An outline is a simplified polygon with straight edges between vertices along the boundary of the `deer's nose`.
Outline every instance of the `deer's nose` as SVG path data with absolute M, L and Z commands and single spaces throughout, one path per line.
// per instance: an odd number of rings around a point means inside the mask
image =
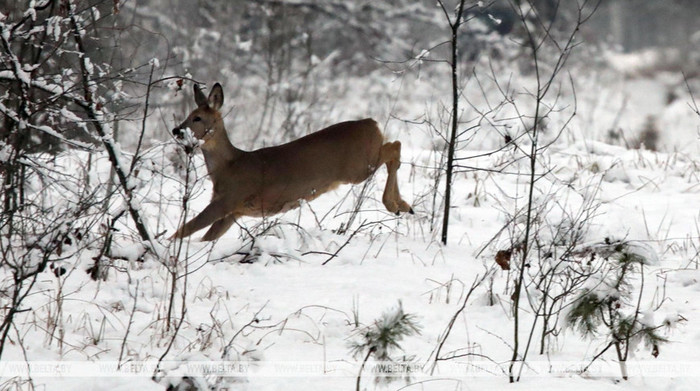
M 182 130 L 179 128 L 174 128 L 172 131 L 173 136 L 178 137 L 176 138 L 181 139 L 183 135 Z

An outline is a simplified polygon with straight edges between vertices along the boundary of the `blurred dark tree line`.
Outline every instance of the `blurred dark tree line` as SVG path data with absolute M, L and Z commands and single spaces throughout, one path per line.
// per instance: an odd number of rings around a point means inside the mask
M 120 113 L 122 118 L 137 118 L 143 106 L 142 95 L 148 80 L 174 74 L 187 75 L 202 82 L 235 80 L 229 86 L 233 100 L 243 92 L 261 99 L 259 130 L 266 121 L 265 117 L 281 104 L 317 100 L 319 92 L 308 89 L 309 79 L 332 78 L 342 75 L 364 75 L 392 61 L 401 62 L 417 58 L 429 50 L 431 59 L 448 59 L 447 44 L 448 32 L 439 7 L 431 0 L 346 1 L 342 0 L 0 0 L 0 17 L 11 32 L 7 44 L 1 48 L 0 72 L 12 70 L 12 55 L 31 70 L 32 77 L 61 79 L 63 84 L 72 79 L 67 70 L 79 74 L 80 58 L 71 54 L 72 41 L 65 33 L 70 26 L 65 16 L 68 4 L 76 6 L 85 24 L 84 49 L 103 74 L 99 78 L 119 82 L 120 91 L 104 92 L 110 112 Z M 627 52 L 652 46 L 681 48 L 684 53 L 697 52 L 700 41 L 700 0 L 601 0 L 599 11 L 579 35 L 586 41 L 614 43 Z M 518 56 L 516 52 L 505 55 L 501 45 L 517 42 L 519 33 L 515 7 L 532 7 L 536 18 L 554 34 L 575 22 L 576 1 L 546 0 L 469 1 L 464 14 L 469 20 L 461 30 L 459 54 L 462 61 L 475 61 L 484 56 L 509 62 Z M 7 93 L 8 107 L 19 107 L 21 83 L 0 81 L 0 93 Z M 90 141 L 89 135 L 74 124 L 64 124 L 80 141 Z M 48 92 L 29 86 L 27 92 L 38 98 L 24 97 L 25 102 L 39 101 Z M 158 93 L 159 84 L 153 94 L 154 104 L 163 107 L 181 102 L 163 100 Z M 37 104 L 33 115 L 49 117 L 57 114 Z M 3 133 L 13 128 L 13 119 L 3 116 Z M 155 58 L 160 61 L 155 75 L 151 75 L 150 61 Z M 56 117 L 51 121 L 38 121 L 53 126 L 62 119 Z M 311 74 L 322 62 L 325 73 Z M 282 128 L 291 128 L 297 121 L 291 120 Z M 107 85 L 98 83 L 97 87 L 107 89 Z

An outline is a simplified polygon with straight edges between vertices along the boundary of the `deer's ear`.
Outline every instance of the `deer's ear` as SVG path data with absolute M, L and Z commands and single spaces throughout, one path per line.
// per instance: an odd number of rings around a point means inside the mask
M 198 84 L 194 83 L 194 98 L 197 105 L 198 106 L 207 105 L 208 101 L 206 97 L 200 88 Z
M 213 87 L 209 95 L 208 99 L 208 103 L 209 107 L 213 109 L 218 111 L 223 105 L 224 97 L 222 86 L 217 82 Z

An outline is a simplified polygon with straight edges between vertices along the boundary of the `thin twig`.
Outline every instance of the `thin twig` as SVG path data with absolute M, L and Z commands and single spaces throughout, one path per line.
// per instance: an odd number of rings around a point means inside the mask
M 134 315 L 136 311 L 137 302 L 138 298 L 139 285 L 140 281 L 137 280 L 134 295 L 134 300 L 126 331 L 122 342 L 120 350 L 118 363 L 117 370 L 119 370 L 122 364 L 122 360 L 128 337 L 133 321 Z
M 446 358 L 440 356 L 440 353 L 444 345 L 448 338 L 457 319 L 465 309 L 471 295 L 474 291 L 491 273 L 487 271 L 480 277 L 476 276 L 461 305 L 457 311 L 453 315 L 446 328 L 441 335 L 437 346 L 434 353 L 433 362 L 431 366 L 430 374 L 432 375 L 439 360 L 445 360 Z

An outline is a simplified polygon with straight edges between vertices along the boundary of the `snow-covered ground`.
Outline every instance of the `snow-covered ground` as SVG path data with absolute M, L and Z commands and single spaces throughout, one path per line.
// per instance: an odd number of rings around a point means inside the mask
M 182 245 L 164 239 L 178 226 L 183 185 L 182 153 L 174 142 L 155 146 L 147 152 L 137 175 L 138 202 L 153 233 L 168 232 L 158 239 L 161 257 L 139 261 L 134 232 L 125 226 L 116 234 L 113 253 L 127 260 L 115 260 L 106 281 L 92 281 L 85 272 L 99 248 L 101 231 L 96 226 L 84 239 L 96 244 L 59 261 L 69 272 L 58 278 L 50 270 L 42 273 L 16 322 L 0 365 L 6 373 L 21 374 L 32 361 L 31 375 L 36 389 L 157 390 L 187 374 L 199 386 L 218 384 L 222 389 L 271 390 L 353 390 L 363 357 L 353 357 L 350 347 L 382 314 L 399 305 L 420 324 L 420 334 L 405 337 L 393 356 L 411 360 L 412 376 L 385 384 L 375 384 L 371 358 L 362 379 L 362 389 L 418 390 L 513 389 L 629 389 L 695 390 L 699 388 L 700 305 L 696 299 L 700 290 L 700 138 L 700 119 L 689 109 L 687 95 L 666 106 L 664 84 L 658 80 L 606 81 L 582 78 L 592 89 L 579 88 L 577 113 L 561 138 L 544 152 L 542 160 L 548 174 L 537 182 L 535 200 L 543 209 L 537 226 L 545 239 L 552 227 L 566 223 L 587 206 L 593 208 L 585 223 L 582 246 L 613 240 L 629 241 L 650 250 L 659 261 L 644 269 L 644 289 L 641 310 L 657 323 L 669 318 L 675 326 L 659 330 L 670 342 L 660 345 L 657 358 L 642 343 L 632 349 L 629 381 L 622 381 L 612 350 L 598 359 L 585 375 L 578 373 L 604 345 L 603 337 L 588 339 L 560 324 L 560 332 L 548 340 L 548 352 L 540 356 L 537 336 L 530 349 L 520 382 L 509 386 L 507 374 L 513 343 L 512 289 L 515 273 L 495 267 L 495 253 L 511 245 L 509 218 L 526 205 L 528 164 L 514 147 L 469 160 L 468 165 L 492 170 L 514 161 L 503 172 L 471 171 L 456 175 L 448 245 L 439 244 L 441 192 L 437 198 L 437 215 L 433 217 L 435 139 L 423 126 L 389 119 L 389 114 L 410 120 L 437 106 L 425 80 L 399 87 L 389 80 L 385 113 L 362 97 L 367 85 L 347 89 L 345 114 L 378 117 L 391 139 L 401 139 L 403 146 L 399 185 L 404 198 L 413 203 L 416 214 L 397 217 L 385 212 L 380 199 L 386 172 L 382 168 L 373 179 L 359 213 L 346 233 L 336 233 L 347 220 L 362 186 L 343 186 L 296 210 L 266 219 L 245 218 L 214 244 L 198 242 L 201 232 Z M 654 115 L 661 137 L 662 152 L 626 148 L 624 140 L 607 138 L 610 128 L 625 129 L 626 137 L 633 139 L 649 115 Z M 431 376 L 430 364 L 439 339 L 476 278 L 488 273 L 492 276 L 476 288 L 457 319 L 442 352 L 465 356 L 441 362 Z M 190 216 L 208 204 L 211 189 L 200 153 L 193 158 L 196 171 Z M 500 136 L 487 134 L 466 145 L 460 156 L 476 156 L 499 144 Z M 521 352 L 533 319 L 529 305 L 521 304 Z M 96 155 L 93 177 L 105 181 L 110 172 L 106 157 Z M 67 170 L 81 165 L 85 156 L 74 153 L 60 161 Z M 157 361 L 164 355 L 158 384 L 151 380 Z M 203 369 L 208 365 L 230 377 L 222 380 Z M 171 271 L 178 260 L 174 296 Z M 5 377 L 3 387 L 13 388 L 13 380 Z M 172 322 L 165 321 L 172 300 Z M 552 129 L 565 119 L 551 118 Z M 221 364 L 225 346 L 229 346 L 226 362 Z M 231 123 L 232 139 L 239 140 Z M 247 231 L 257 235 L 253 244 Z

